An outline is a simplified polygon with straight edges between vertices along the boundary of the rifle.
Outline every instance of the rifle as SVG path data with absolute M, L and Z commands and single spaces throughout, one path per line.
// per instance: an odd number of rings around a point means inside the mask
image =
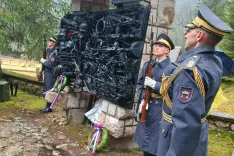
M 150 97 L 151 92 L 151 88 L 147 86 L 146 89 L 146 93 L 143 105 L 142 106 L 142 112 L 140 120 L 140 122 L 145 122 L 146 120 L 147 113 L 146 109 L 146 105 L 148 104 Z M 151 39 L 150 43 L 151 49 L 150 61 L 147 68 L 147 73 L 146 75 L 147 77 L 151 77 L 152 73 L 152 65 L 151 63 L 152 59 L 153 43 L 153 39 L 154 33 L 152 31 L 153 21 L 153 17 L 152 15 L 152 19 L 151 34 Z
M 47 46 L 46 43 L 47 45 L 46 34 L 43 35 L 44 43 L 43 41 L 44 48 L 42 52 L 42 56 L 41 57 L 45 59 L 46 59 L 46 50 Z M 41 70 L 38 75 L 38 81 L 43 81 L 43 72 L 45 67 L 44 66 L 42 62 L 42 66 Z
M 146 94 L 143 105 L 142 104 L 142 109 L 141 113 L 138 113 L 139 107 L 140 106 L 142 93 L 143 92 L 141 89 L 139 100 L 138 98 L 138 102 L 136 110 L 135 120 L 138 121 L 139 121 L 139 117 L 140 118 L 140 122 L 145 122 L 146 120 L 147 113 L 146 108 L 146 106 L 149 101 L 151 92 L 151 88 L 150 87 L 146 87 Z M 150 36 L 151 40 L 150 43 L 151 49 L 150 60 L 147 67 L 147 71 L 145 75 L 144 74 L 143 84 L 145 80 L 145 78 L 146 76 L 151 77 L 152 73 L 152 63 L 151 65 L 152 58 L 153 42 L 154 31 L 153 33 L 152 31 L 152 25 L 151 27 L 151 38 Z M 153 16 L 152 18 L 152 24 L 153 26 Z

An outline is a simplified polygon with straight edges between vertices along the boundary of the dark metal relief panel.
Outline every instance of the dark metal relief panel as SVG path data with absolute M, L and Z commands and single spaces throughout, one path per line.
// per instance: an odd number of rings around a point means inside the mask
M 113 10 L 94 12 L 75 12 L 67 14 L 61 21 L 60 31 L 58 36 L 57 53 L 57 59 L 59 63 L 55 70 L 56 75 L 63 75 L 67 76 L 74 86 L 96 95 L 113 103 L 122 107 L 130 109 L 132 108 L 135 92 L 136 83 L 140 66 L 141 57 L 143 52 L 143 48 L 148 22 L 150 11 L 150 7 L 136 6 L 124 7 Z

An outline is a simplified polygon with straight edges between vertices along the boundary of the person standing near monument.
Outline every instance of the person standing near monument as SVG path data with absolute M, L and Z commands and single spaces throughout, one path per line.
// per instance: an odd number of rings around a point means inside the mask
M 221 61 L 215 54 L 215 47 L 222 39 L 224 35 L 233 31 L 233 29 L 227 25 L 221 20 L 208 8 L 202 4 L 199 9 L 197 17 L 191 23 L 186 26 L 187 31 L 184 37 L 186 39 L 185 48 L 187 51 L 180 56 L 178 60 L 179 65 L 178 66 L 170 77 L 162 77 L 162 83 L 160 92 L 163 96 L 165 104 L 163 108 L 163 116 L 160 127 L 160 133 L 158 145 L 157 156 L 207 156 L 208 136 L 208 124 L 206 120 L 206 117 L 209 111 L 221 84 L 221 80 L 223 69 Z
M 55 82 L 55 78 L 53 74 L 53 69 L 56 65 L 56 56 L 55 47 L 57 40 L 53 35 L 48 41 L 48 47 L 49 47 L 46 52 L 46 59 L 42 58 L 40 60 L 44 67 L 44 87 L 43 92 L 45 92 L 53 88 Z M 45 107 L 40 109 L 41 111 L 45 113 L 48 112 L 52 112 L 52 111 L 51 107 L 50 109 L 51 103 L 47 102 Z
M 153 54 L 156 59 L 151 61 L 152 67 L 152 74 L 151 78 L 146 76 L 144 82 L 144 76 L 147 71 L 147 69 L 149 62 L 145 63 L 139 76 L 137 84 L 138 93 L 138 97 L 141 99 L 141 103 L 139 107 L 139 114 L 142 109 L 141 109 L 144 102 L 145 94 L 145 86 L 151 88 L 151 93 L 149 102 L 146 107 L 147 113 L 146 122 L 139 122 L 134 136 L 133 141 L 137 143 L 144 152 L 144 156 L 155 156 L 157 152 L 157 148 L 159 133 L 158 128 L 159 130 L 159 122 L 162 116 L 162 109 L 163 101 L 162 97 L 159 93 L 161 84 L 161 78 L 164 72 L 170 75 L 176 67 L 169 59 L 170 50 L 174 49 L 174 45 L 170 38 L 165 34 L 161 34 L 157 37 L 157 41 L 153 43 Z

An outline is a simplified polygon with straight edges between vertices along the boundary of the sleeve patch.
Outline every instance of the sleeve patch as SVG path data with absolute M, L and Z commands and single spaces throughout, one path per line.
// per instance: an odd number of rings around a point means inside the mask
M 192 99 L 193 93 L 194 88 L 191 88 L 180 86 L 178 98 L 180 102 L 185 103 L 187 103 Z

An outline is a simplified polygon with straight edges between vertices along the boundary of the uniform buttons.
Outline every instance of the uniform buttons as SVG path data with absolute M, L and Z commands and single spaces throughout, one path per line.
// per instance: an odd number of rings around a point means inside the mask
M 156 104 L 158 104 L 158 101 L 156 101 Z
M 165 131 L 163 128 L 162 131 L 163 135 Z
M 152 101 L 149 102 L 152 103 Z
M 154 77 L 153 80 L 155 79 Z

